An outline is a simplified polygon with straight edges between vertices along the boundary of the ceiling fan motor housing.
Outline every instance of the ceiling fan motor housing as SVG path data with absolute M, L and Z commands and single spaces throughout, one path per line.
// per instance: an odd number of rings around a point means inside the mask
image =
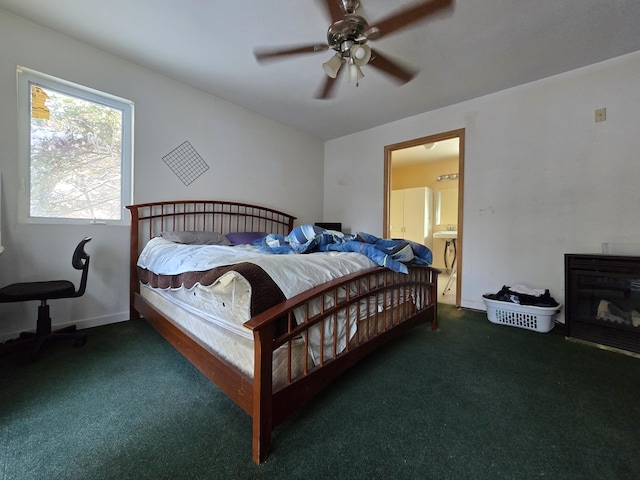
M 329 28 L 327 32 L 327 40 L 329 47 L 344 56 L 348 56 L 351 47 L 355 44 L 362 44 L 366 43 L 367 39 L 363 34 L 367 30 L 369 26 L 366 20 L 361 16 L 354 14 L 347 14 L 344 19 L 339 20 L 333 23 Z

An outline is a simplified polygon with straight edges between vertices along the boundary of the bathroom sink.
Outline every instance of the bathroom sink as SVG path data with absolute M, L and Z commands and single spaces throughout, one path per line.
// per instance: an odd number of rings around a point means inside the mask
M 438 231 L 433 233 L 433 238 L 448 239 L 456 239 L 457 237 L 457 231 L 451 230 L 453 231 L 446 230 L 442 230 L 444 231 Z

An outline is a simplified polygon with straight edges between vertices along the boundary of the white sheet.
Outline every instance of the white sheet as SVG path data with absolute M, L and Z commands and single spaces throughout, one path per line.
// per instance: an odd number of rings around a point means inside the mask
M 215 267 L 237 264 L 243 262 L 249 262 L 260 266 L 274 281 L 282 291 L 286 298 L 290 298 L 304 291 L 331 280 L 378 265 L 363 254 L 348 252 L 320 252 L 307 254 L 277 255 L 260 253 L 259 248 L 247 245 L 231 247 L 225 246 L 205 246 L 187 245 L 174 243 L 160 237 L 156 237 L 150 240 L 142 251 L 138 261 L 139 266 L 159 275 L 174 275 L 192 271 L 205 271 Z

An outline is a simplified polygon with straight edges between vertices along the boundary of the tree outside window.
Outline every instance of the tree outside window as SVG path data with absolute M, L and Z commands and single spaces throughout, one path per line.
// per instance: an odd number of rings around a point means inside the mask
M 91 91 L 85 92 L 76 85 L 70 86 L 64 83 L 56 85 L 54 78 L 25 78 L 29 87 L 28 128 L 28 219 L 56 219 L 63 223 L 76 220 L 122 223 L 125 203 L 130 203 L 131 181 L 130 126 L 132 122 L 132 110 L 130 102 L 119 102 L 108 96 L 101 98 L 99 92 Z

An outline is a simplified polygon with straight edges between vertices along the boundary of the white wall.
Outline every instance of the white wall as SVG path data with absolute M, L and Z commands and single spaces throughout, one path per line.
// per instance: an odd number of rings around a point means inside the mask
M 2 242 L 6 250 L 0 257 L 0 286 L 13 282 L 57 278 L 80 279 L 70 265 L 74 245 L 86 234 L 94 238 L 87 246 L 91 261 L 87 292 L 81 299 L 51 301 L 53 322 L 60 325 L 73 322 L 86 326 L 128 319 L 128 228 L 107 226 L 51 226 L 19 224 L 17 220 L 18 172 L 17 159 L 16 66 L 20 65 L 132 100 L 135 104 L 135 164 L 134 201 L 141 202 L 169 199 L 215 198 L 255 203 L 282 210 L 297 216 L 300 223 L 312 222 L 322 218 L 323 142 L 319 140 L 108 54 L 0 10 L 0 171 L 2 175 Z M 185 141 L 189 141 L 208 164 L 210 169 L 189 186 L 185 186 L 162 161 L 162 157 Z M 20 331 L 35 328 L 37 304 L 0 304 L 0 342 Z
M 462 306 L 483 309 L 482 293 L 498 291 L 502 286 L 519 284 L 548 289 L 557 300 L 564 304 L 564 253 L 600 253 L 602 242 L 640 243 L 639 209 L 640 205 L 640 109 L 640 51 L 612 60 L 330 141 L 325 144 L 324 217 L 342 222 L 348 228 L 380 235 L 383 229 L 383 192 L 384 146 L 415 138 L 461 128 L 466 129 L 462 281 Z M 594 110 L 603 107 L 607 108 L 607 121 L 594 123 Z

